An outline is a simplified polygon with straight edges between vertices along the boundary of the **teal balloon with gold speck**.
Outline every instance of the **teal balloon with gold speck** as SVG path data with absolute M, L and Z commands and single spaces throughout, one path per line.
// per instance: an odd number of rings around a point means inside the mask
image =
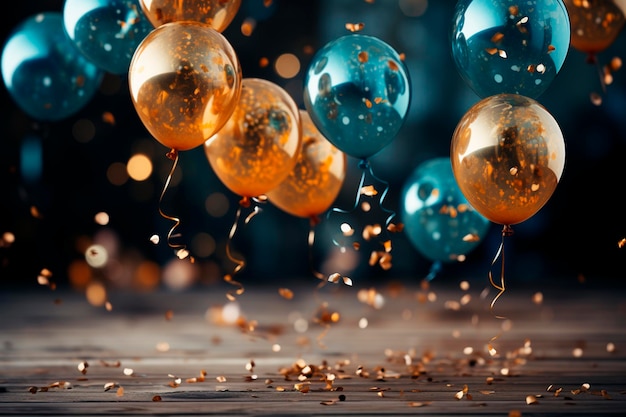
M 68 117 L 78 112 L 93 98 L 101 83 L 104 72 L 80 53 L 65 33 L 61 13 L 55 12 L 46 12 L 30 16 L 15 28 L 5 43 L 2 52 L 2 76 L 8 91 L 13 99 L 23 111 L 39 121 L 57 121 Z
M 459 0 L 456 5 L 453 17 L 451 33 L 451 46 L 453 58 L 460 75 L 477 95 L 483 98 L 502 93 L 518 94 L 535 99 L 547 90 L 563 66 L 570 44 L 570 21 L 566 7 L 561 0 Z
M 409 112 L 411 89 L 409 73 L 398 52 L 388 44 L 376 37 L 355 33 L 335 39 L 322 47 L 314 56 L 305 76 L 304 93 L 304 105 L 316 127 L 332 144 L 348 155 L 361 159 L 366 159 L 376 154 L 392 142 L 400 130 Z
M 432 261 L 449 263 L 460 260 L 460 257 L 468 254 L 482 242 L 488 232 L 491 222 L 472 207 L 462 193 L 454 177 L 451 161 L 449 157 L 438 157 L 426 161 L 417 166 L 407 179 L 401 192 L 401 218 L 404 225 L 404 232 L 415 249 L 421 254 Z
M 69 37 L 81 52 L 98 67 L 108 72 L 119 75 L 128 73 L 130 62 L 136 49 L 141 42 L 154 28 L 149 19 L 145 16 L 138 0 L 66 0 L 63 9 L 64 27 Z

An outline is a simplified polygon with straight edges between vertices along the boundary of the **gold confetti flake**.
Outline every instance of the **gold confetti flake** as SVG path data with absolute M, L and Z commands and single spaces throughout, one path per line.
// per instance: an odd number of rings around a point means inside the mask
M 129 376 L 133 376 L 134 374 L 134 370 L 131 368 L 124 368 L 123 373 L 124 375 Z
M 84 361 L 83 361 L 79 363 L 77 367 L 80 373 L 81 372 L 82 374 L 86 374 L 88 366 L 89 366 L 88 362 Z
M 368 62 L 369 57 L 367 52 L 363 51 L 360 51 L 358 55 L 358 59 L 360 63 L 364 63 Z
M 111 112 L 107 111 L 104 111 L 102 115 L 102 120 L 103 122 L 112 126 L 115 126 L 116 122 L 115 117 Z
M 154 402 L 158 402 L 162 401 L 162 397 L 159 395 L 155 395 L 152 397 L 152 401 Z
M 364 23 L 346 23 L 345 26 L 346 29 L 352 32 L 358 32 L 364 29 Z
M 287 288 L 279 288 L 278 293 L 279 291 L 280 296 L 288 300 L 294 299 L 293 298 L 294 294 L 293 291 Z
M 378 194 L 377 190 L 376 189 L 373 185 L 366 185 L 361 188 L 360 193 L 363 195 L 370 196 L 374 196 Z
M 116 382 L 108 382 L 104 384 L 104 391 L 108 391 L 118 386 L 118 383 Z
M 119 387 L 116 392 L 116 396 L 118 397 L 122 397 L 124 394 L 124 389 L 123 387 Z
M 525 400 L 527 405 L 536 404 L 538 404 L 538 401 L 536 396 L 534 395 L 527 395 Z

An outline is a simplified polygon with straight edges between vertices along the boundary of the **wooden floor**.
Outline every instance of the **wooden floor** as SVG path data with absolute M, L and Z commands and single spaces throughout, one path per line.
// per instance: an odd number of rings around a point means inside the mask
M 84 294 L 43 288 L 35 292 L 0 292 L 0 415 L 146 415 L 309 416 L 313 415 L 532 416 L 597 416 L 622 415 L 626 410 L 626 299 L 617 291 L 592 290 L 581 287 L 548 290 L 528 289 L 507 290 L 490 309 L 495 292 L 484 288 L 439 287 L 433 282 L 429 288 L 392 285 L 374 289 L 329 284 L 318 290 L 305 286 L 280 292 L 277 288 L 249 288 L 233 302 L 227 300 L 225 287 L 203 288 L 188 292 L 110 293 L 110 308 L 88 304 Z

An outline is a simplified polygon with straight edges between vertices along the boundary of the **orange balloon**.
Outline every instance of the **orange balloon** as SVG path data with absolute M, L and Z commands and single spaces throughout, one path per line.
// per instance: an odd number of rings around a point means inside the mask
M 530 218 L 550 199 L 562 175 L 565 161 L 565 145 L 562 133 L 557 123 L 550 113 L 535 100 L 515 94 L 499 94 L 484 99 L 472 106 L 459 122 L 454 132 L 451 145 L 451 161 L 454 174 L 460 189 L 471 205 L 487 219 L 503 225 L 512 225 Z
M 625 16 L 626 12 L 626 0 L 563 0 L 568 11 L 571 29 L 571 46 L 581 51 L 593 56 L 609 47 L 615 40 L 623 28 L 626 20 Z
M 339 193 L 346 175 L 347 156 L 333 145 L 319 132 L 306 111 L 300 109 L 300 115 L 302 123 L 302 148 L 295 166 L 286 178 L 276 187 L 267 193 L 268 200 L 282 210 L 294 216 L 315 219 L 329 208 Z
M 129 67 L 129 84 L 132 101 L 142 122 L 155 139 L 167 147 L 178 150 L 187 150 L 201 145 L 224 125 L 234 110 L 240 97 L 242 76 L 239 62 L 234 50 L 224 36 L 204 24 L 195 22 L 173 22 L 161 26 L 149 33 L 135 51 Z
M 279 86 L 269 81 L 253 78 L 244 78 L 242 82 L 242 90 L 240 99 L 231 117 L 222 129 L 205 142 L 205 153 L 213 170 L 225 186 L 238 195 L 251 198 L 263 195 L 281 183 L 289 174 L 295 165 L 301 148 L 301 122 L 298 107 L 289 94 Z
M 209 26 L 219 32 L 223 32 L 230 24 L 236 15 L 241 5 L 241 0 L 139 0 L 145 15 L 155 28 L 167 23 L 178 21 L 193 21 L 203 23 Z

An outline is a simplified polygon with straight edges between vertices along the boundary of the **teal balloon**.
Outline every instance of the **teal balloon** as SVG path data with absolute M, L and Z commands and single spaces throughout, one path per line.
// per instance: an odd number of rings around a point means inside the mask
M 561 0 L 459 0 L 455 7 L 450 38 L 453 58 L 460 75 L 476 94 L 482 98 L 502 93 L 509 93 L 522 95 L 536 99 L 549 87 L 561 69 L 568 53 L 570 42 L 570 21 L 566 7 Z
M 138 0 L 65 0 L 63 11 L 64 27 L 69 37 L 80 51 L 90 60 L 101 69 L 110 73 L 120 75 L 128 73 L 131 59 L 140 42 L 155 28 L 145 15 Z
M 67 118 L 82 109 L 93 97 L 101 84 L 104 72 L 82 55 L 67 36 L 63 27 L 62 14 L 57 12 L 45 12 L 28 17 L 13 30 L 5 42 L 2 52 L 1 67 L 3 80 L 11 97 L 22 110 L 30 116 L 40 121 L 56 121 Z
M 376 154 L 392 142 L 401 128 L 408 114 L 410 103 L 411 88 L 409 73 L 399 54 L 390 45 L 375 37 L 355 33 L 333 40 L 321 48 L 314 56 L 305 75 L 303 98 L 305 107 L 316 127 L 332 144 L 348 155 L 361 159 L 366 159 Z
M 428 160 L 419 165 L 408 177 L 402 189 L 400 214 L 404 227 L 404 231 L 410 242 L 418 252 L 432 261 L 449 262 L 457 261 L 460 256 L 469 254 L 482 241 L 489 229 L 491 222 L 472 208 L 462 193 L 455 180 L 450 159 L 441 157 Z

